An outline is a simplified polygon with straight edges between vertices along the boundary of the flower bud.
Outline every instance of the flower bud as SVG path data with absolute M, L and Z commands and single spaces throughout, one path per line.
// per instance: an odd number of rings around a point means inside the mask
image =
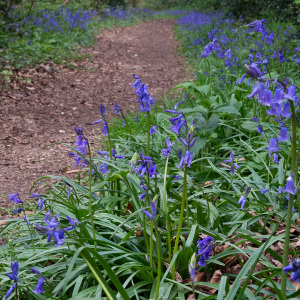
M 256 64 L 252 63 L 251 65 L 246 65 L 246 64 L 244 65 L 245 69 L 246 72 L 249 77 L 253 79 L 257 79 L 261 77 L 262 76 L 260 71 L 257 67 Z

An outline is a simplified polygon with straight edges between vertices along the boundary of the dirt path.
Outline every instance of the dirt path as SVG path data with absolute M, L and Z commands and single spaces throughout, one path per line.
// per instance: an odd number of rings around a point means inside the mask
M 65 142 L 73 145 L 76 136 L 73 130 L 74 125 L 83 128 L 86 136 L 93 137 L 98 133 L 99 128 L 92 127 L 91 123 L 99 118 L 98 106 L 101 102 L 107 106 L 107 111 L 110 115 L 112 111 L 111 102 L 117 103 L 128 111 L 133 111 L 138 109 L 137 99 L 131 86 L 133 81 L 132 73 L 139 75 L 148 86 L 150 92 L 156 97 L 184 79 L 182 59 L 176 54 L 177 42 L 173 33 L 176 20 L 155 20 L 137 26 L 104 31 L 98 36 L 96 46 L 81 51 L 90 54 L 92 58 L 77 62 L 78 67 L 86 69 L 79 71 L 60 66 L 55 66 L 53 74 L 47 65 L 40 68 L 23 71 L 24 76 L 32 77 L 32 86 L 20 90 L 8 91 L 1 95 L 0 129 L 0 207 L 7 207 L 8 198 L 7 194 L 19 192 L 22 199 L 27 199 L 32 183 L 39 177 L 47 174 L 62 175 L 68 167 L 74 168 L 72 159 L 67 155 L 68 151 L 65 147 L 58 145 L 41 149 L 47 145 L 57 142 Z

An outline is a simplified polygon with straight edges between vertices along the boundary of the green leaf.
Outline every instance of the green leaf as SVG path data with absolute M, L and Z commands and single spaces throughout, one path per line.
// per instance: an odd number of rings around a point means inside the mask
M 241 115 L 240 113 L 235 106 L 231 105 L 222 105 L 217 107 L 212 111 L 217 112 L 224 113 L 228 114 Z

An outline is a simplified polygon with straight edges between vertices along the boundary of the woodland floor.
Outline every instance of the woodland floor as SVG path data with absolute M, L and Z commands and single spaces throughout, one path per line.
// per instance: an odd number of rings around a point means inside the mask
M 72 145 L 77 138 L 72 126 L 83 128 L 85 134 L 89 139 L 95 151 L 100 149 L 99 126 L 91 126 L 92 123 L 100 118 L 98 106 L 102 103 L 106 105 L 108 117 L 112 114 L 112 103 L 117 103 L 126 111 L 134 111 L 139 109 L 137 98 L 131 85 L 133 82 L 132 73 L 139 75 L 153 96 L 157 98 L 176 84 L 183 81 L 185 76 L 183 58 L 177 54 L 178 44 L 174 35 L 175 20 L 154 20 L 131 27 L 101 31 L 94 46 L 90 48 L 79 50 L 85 54 L 90 54 L 88 58 L 74 63 L 74 70 L 62 65 L 42 64 L 37 68 L 30 68 L 19 70 L 17 75 L 31 78 L 31 84 L 17 89 L 10 88 L 3 91 L 0 100 L 1 105 L 0 116 L 1 129 L 0 134 L 0 215 L 6 215 L 5 208 L 9 208 L 8 194 L 19 192 L 22 200 L 27 200 L 33 182 L 41 176 L 48 174 L 66 176 L 66 171 L 74 169 L 74 160 L 68 156 L 69 149 L 62 145 L 47 146 L 51 144 L 63 142 Z M 38 192 L 42 185 L 37 185 L 33 192 Z

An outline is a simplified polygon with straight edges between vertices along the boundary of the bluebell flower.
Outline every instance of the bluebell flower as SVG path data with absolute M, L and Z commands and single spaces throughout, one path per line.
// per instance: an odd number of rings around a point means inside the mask
M 36 287 L 34 291 L 35 294 L 40 294 L 46 292 L 43 290 L 44 278 L 41 276 L 40 276 L 37 283 Z
M 189 151 L 190 149 L 195 143 L 197 139 L 198 138 L 193 138 L 194 134 L 194 128 L 192 127 L 185 140 L 181 137 L 179 137 L 179 140 L 186 146 Z
M 200 266 L 205 266 L 205 260 L 209 259 L 210 257 L 213 246 L 214 239 L 211 237 L 209 236 L 205 238 L 197 241 L 198 251 L 198 255 L 196 256 L 200 256 L 199 265 Z
M 286 182 L 286 186 L 284 190 L 285 192 L 295 195 L 296 192 L 294 188 L 294 174 L 292 174 L 292 175 L 288 177 Z
M 101 103 L 99 107 L 100 113 L 102 116 L 103 118 L 105 115 L 105 106 L 102 104 Z
M 258 125 L 258 129 L 257 132 L 261 134 L 263 134 L 263 130 L 262 125 Z
M 194 253 L 191 258 L 190 262 L 188 266 L 189 273 L 191 277 L 191 281 L 194 282 L 195 278 L 196 268 L 196 253 Z
M 254 117 L 251 119 L 255 122 L 259 122 L 259 120 L 255 117 Z
M 252 65 L 247 65 L 245 64 L 244 66 L 247 74 L 250 78 L 254 79 L 258 79 L 258 78 L 262 77 L 261 72 L 257 67 L 258 66 L 254 63 L 250 64 Z
M 170 126 L 170 131 L 173 132 L 174 132 L 179 135 L 181 130 L 182 126 L 185 126 L 186 128 L 186 123 L 184 119 L 183 120 L 181 116 L 180 118 L 176 117 L 178 118 L 176 122 L 173 126 Z M 173 119 L 174 120 L 177 118 L 171 118 L 170 121 Z
M 244 207 L 246 203 L 246 198 L 243 194 L 243 197 L 242 195 L 238 202 L 238 204 L 242 205 L 241 206 L 241 209 L 244 210 Z
M 16 290 L 17 284 L 15 281 L 8 291 L 5 297 L 5 299 L 9 299 L 8 298 L 12 293 L 14 290 L 15 288 Z
M 18 214 L 20 212 L 25 210 L 22 208 L 17 208 L 19 209 L 14 209 L 13 212 L 14 214 Z
M 9 197 L 9 201 L 13 201 L 16 205 L 17 204 L 24 203 L 22 202 L 24 201 L 20 200 L 19 195 L 18 193 L 13 193 L 15 194 L 10 194 Z
M 282 127 L 280 131 L 280 136 L 278 138 L 279 141 L 284 142 L 288 141 L 291 138 L 288 135 L 288 129 L 286 127 Z
M 289 118 L 291 116 L 290 109 L 290 104 L 287 100 L 286 104 L 285 102 L 282 108 L 281 116 L 285 118 Z
M 155 219 L 156 215 L 156 201 L 154 198 L 150 203 L 150 205 L 151 213 L 150 213 L 147 211 L 143 209 L 144 210 L 142 210 L 147 217 L 153 221 Z
M 71 226 L 67 228 L 66 228 L 63 230 L 69 231 L 74 229 L 76 225 L 76 224 L 81 225 L 83 225 L 77 220 L 79 219 L 74 219 L 74 220 L 70 217 L 68 215 L 66 216 Z
M 272 102 L 271 105 L 271 109 L 266 112 L 270 115 L 280 116 L 282 113 L 282 107 L 281 103 L 276 103 Z
M 269 191 L 269 189 L 264 189 L 260 190 L 261 194 L 263 194 Z
M 181 159 L 182 155 L 182 149 L 180 148 L 178 148 L 177 153 L 179 159 Z
M 34 268 L 33 269 L 32 267 L 30 272 L 34 274 L 40 274 L 42 273 L 38 270 Z
M 113 147 L 111 150 L 112 155 L 115 159 L 119 158 L 117 159 L 122 159 L 125 157 L 122 155 L 116 155 L 116 151 Z
M 278 152 L 279 150 L 278 144 L 278 140 L 275 138 L 271 138 L 269 142 L 269 145 L 267 149 L 269 152 L 269 157 L 271 154 L 271 152 Z
M 179 173 L 178 175 L 174 176 L 176 175 L 172 175 L 170 176 L 174 178 L 174 180 L 170 183 L 173 183 L 177 181 L 180 177 Z
M 241 196 L 238 202 L 238 204 L 242 205 L 241 206 L 241 209 L 244 210 L 244 207 L 246 203 L 247 197 L 249 194 L 251 190 L 251 186 L 247 186 L 245 190 L 245 191 L 244 195 Z
M 31 198 L 39 198 L 37 204 L 37 208 L 38 206 L 39 210 L 42 210 L 44 202 L 46 201 L 44 199 L 43 201 L 40 195 L 36 193 L 32 193 L 30 197 Z
M 264 101 L 261 103 L 265 106 L 270 106 L 272 103 L 272 93 L 269 89 L 267 89 L 265 90 L 264 91 L 263 95 Z
M 83 157 L 86 153 L 86 149 L 88 141 L 87 140 L 84 136 L 83 134 L 83 130 L 80 128 L 76 128 L 74 125 L 74 129 L 78 136 L 77 138 L 76 145 L 76 149 Z M 82 162 L 81 166 L 84 167 L 85 165 L 89 163 L 78 154 L 76 153 L 71 152 L 70 151 L 69 156 L 74 158 L 75 162 L 75 163 L 76 168 L 81 160 Z
M 249 93 L 251 94 L 246 97 L 250 98 L 254 97 L 252 96 L 258 95 L 260 99 L 261 98 L 262 100 L 263 96 L 264 88 L 265 88 L 264 84 L 259 82 L 259 83 L 255 85 L 251 93 Z
M 16 282 L 18 282 L 18 279 L 19 265 L 17 260 L 13 262 L 11 262 L 11 266 L 12 274 L 6 273 L 7 276 L 12 280 Z
M 133 120 L 137 122 L 139 122 L 139 121 L 137 114 Z
M 171 142 L 168 136 L 166 141 L 167 145 L 167 149 L 162 149 L 161 151 L 163 155 L 163 156 L 167 158 L 169 155 L 173 146 L 175 143 L 176 142 Z
M 179 168 L 183 168 L 184 166 L 189 167 L 191 167 L 191 163 L 193 158 L 193 154 L 195 153 L 189 151 L 188 149 L 185 154 L 181 159 L 180 162 L 177 167 Z
M 156 163 L 151 160 L 153 159 L 149 156 L 144 156 L 142 152 L 139 153 L 140 157 L 140 160 L 137 160 L 136 163 L 140 165 L 134 169 L 134 171 L 137 175 L 138 173 L 140 177 L 144 177 L 144 175 L 148 173 L 149 177 L 154 177 L 157 175 L 156 168 Z
M 108 134 L 107 126 L 107 122 L 105 120 L 103 123 L 103 127 L 102 132 L 104 135 L 105 136 L 109 135 Z
M 274 153 L 273 157 L 274 159 L 272 160 L 276 163 L 279 163 L 279 157 L 277 153 Z
M 29 225 L 31 225 L 31 224 L 28 219 L 27 217 L 23 216 L 24 221 Z
M 134 74 L 133 73 L 133 78 L 137 79 L 136 80 L 132 85 L 135 89 L 136 94 L 139 96 L 138 102 L 140 103 L 140 111 L 146 112 L 151 110 L 152 108 L 150 107 L 155 105 L 155 99 L 149 94 L 147 89 L 147 85 L 143 84 L 143 83 L 139 77 Z
M 298 281 L 296 282 L 300 283 L 300 260 L 296 260 L 292 259 L 294 260 L 287 266 L 282 268 L 285 273 L 290 272 L 292 273 L 292 276 L 289 278 L 293 281 Z
M 114 106 L 113 111 L 114 112 L 117 114 L 119 114 L 120 110 L 120 106 L 117 104 L 113 104 L 113 108 Z
M 47 222 L 47 226 L 43 226 L 38 223 L 34 224 L 37 230 L 43 234 L 47 235 L 47 242 L 49 243 L 52 239 L 53 237 L 56 242 L 55 247 L 59 246 L 63 244 L 65 239 L 64 235 L 65 231 L 59 227 L 59 216 L 53 217 L 52 215 L 48 214 L 47 214 L 44 221 L 46 224 Z M 71 230 L 75 227 L 75 223 L 80 224 L 76 218 L 76 220 L 72 220 L 71 218 L 67 216 L 68 219 L 71 225 L 72 226 L 65 229 L 67 231 Z
M 150 134 L 154 134 L 157 133 L 156 128 L 157 130 L 157 126 L 152 126 L 150 129 Z
M 231 169 L 230 174 L 234 174 L 235 172 L 236 171 L 240 169 L 241 167 L 237 165 L 238 164 L 234 162 L 234 155 L 233 151 L 230 151 L 230 158 L 228 160 L 224 160 L 225 163 L 231 163 Z

